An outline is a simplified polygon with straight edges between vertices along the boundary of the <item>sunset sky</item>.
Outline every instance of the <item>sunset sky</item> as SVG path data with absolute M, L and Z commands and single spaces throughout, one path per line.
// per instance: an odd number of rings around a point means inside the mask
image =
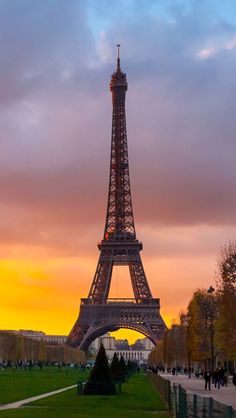
M 116 44 L 121 43 L 121 68 L 127 74 L 128 86 L 126 105 L 131 184 L 137 238 L 143 242 L 142 258 L 153 296 L 160 297 L 162 314 L 168 325 L 187 304 L 196 288 L 214 285 L 218 254 L 222 246 L 236 237 L 236 0 L 69 0 L 0 0 L 0 276 L 0 329 L 33 329 L 53 333 L 67 334 L 77 319 L 81 297 L 87 297 L 98 259 L 97 242 L 102 238 L 107 200 L 112 106 L 109 88 L 110 77 L 115 68 Z M 132 293 L 127 267 L 117 267 L 114 272 L 110 297 L 131 297 Z M 128 335 L 127 331 L 116 335 Z

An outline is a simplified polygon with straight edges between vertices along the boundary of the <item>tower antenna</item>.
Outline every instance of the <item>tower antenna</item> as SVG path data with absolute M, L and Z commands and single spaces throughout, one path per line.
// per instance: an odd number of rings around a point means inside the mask
M 120 71 L 121 70 L 120 65 L 120 44 L 115 45 L 117 46 L 117 71 Z

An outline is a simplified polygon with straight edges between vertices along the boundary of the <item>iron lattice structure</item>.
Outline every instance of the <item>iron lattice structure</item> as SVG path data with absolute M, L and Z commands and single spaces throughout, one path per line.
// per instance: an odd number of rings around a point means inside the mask
M 142 243 L 136 239 L 130 184 L 128 152 L 126 124 L 125 101 L 127 86 L 126 74 L 122 72 L 120 67 L 119 46 L 118 47 L 117 67 L 111 78 L 110 87 L 112 94 L 113 109 L 111 147 L 110 172 L 107 211 L 103 240 L 98 245 L 100 255 L 92 284 L 87 299 L 82 299 L 79 316 L 67 339 L 67 343 L 72 346 L 78 346 L 82 349 L 86 350 L 94 339 L 107 332 L 116 330 L 120 328 L 130 328 L 142 333 L 152 340 L 156 345 L 166 327 L 159 311 L 160 306 L 159 299 L 153 298 L 148 283 L 144 270 L 140 254 Z M 134 295 L 134 299 L 108 299 L 112 273 L 114 265 L 128 265 Z

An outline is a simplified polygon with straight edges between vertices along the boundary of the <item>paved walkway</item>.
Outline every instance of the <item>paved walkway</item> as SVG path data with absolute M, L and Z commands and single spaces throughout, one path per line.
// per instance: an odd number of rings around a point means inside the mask
M 220 387 L 220 389 L 215 389 L 214 385 L 211 385 L 211 391 L 205 390 L 205 383 L 204 379 L 200 377 L 196 378 L 193 374 L 189 380 L 188 376 L 179 374 L 174 376 L 170 374 L 161 374 L 161 376 L 169 380 L 173 383 L 179 384 L 185 389 L 189 392 L 195 393 L 199 395 L 207 397 L 211 397 L 217 401 L 227 405 L 229 405 L 236 409 L 236 385 L 235 387 L 230 380 L 228 386 Z
M 0 405 L 0 411 L 3 410 L 12 409 L 16 409 L 22 406 L 23 405 L 37 400 L 63 392 L 76 387 L 76 385 L 72 385 L 72 386 L 67 387 L 50 392 L 39 395 L 29 398 L 11 403 L 4 405 Z

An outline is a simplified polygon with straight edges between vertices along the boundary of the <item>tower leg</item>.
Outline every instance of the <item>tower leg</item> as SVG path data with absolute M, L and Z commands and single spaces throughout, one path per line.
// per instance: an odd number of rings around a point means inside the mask
M 136 260 L 129 263 L 129 267 L 132 285 L 135 299 L 137 300 L 150 299 L 152 298 L 152 296 L 147 280 L 142 263 L 141 258 L 139 253 Z

